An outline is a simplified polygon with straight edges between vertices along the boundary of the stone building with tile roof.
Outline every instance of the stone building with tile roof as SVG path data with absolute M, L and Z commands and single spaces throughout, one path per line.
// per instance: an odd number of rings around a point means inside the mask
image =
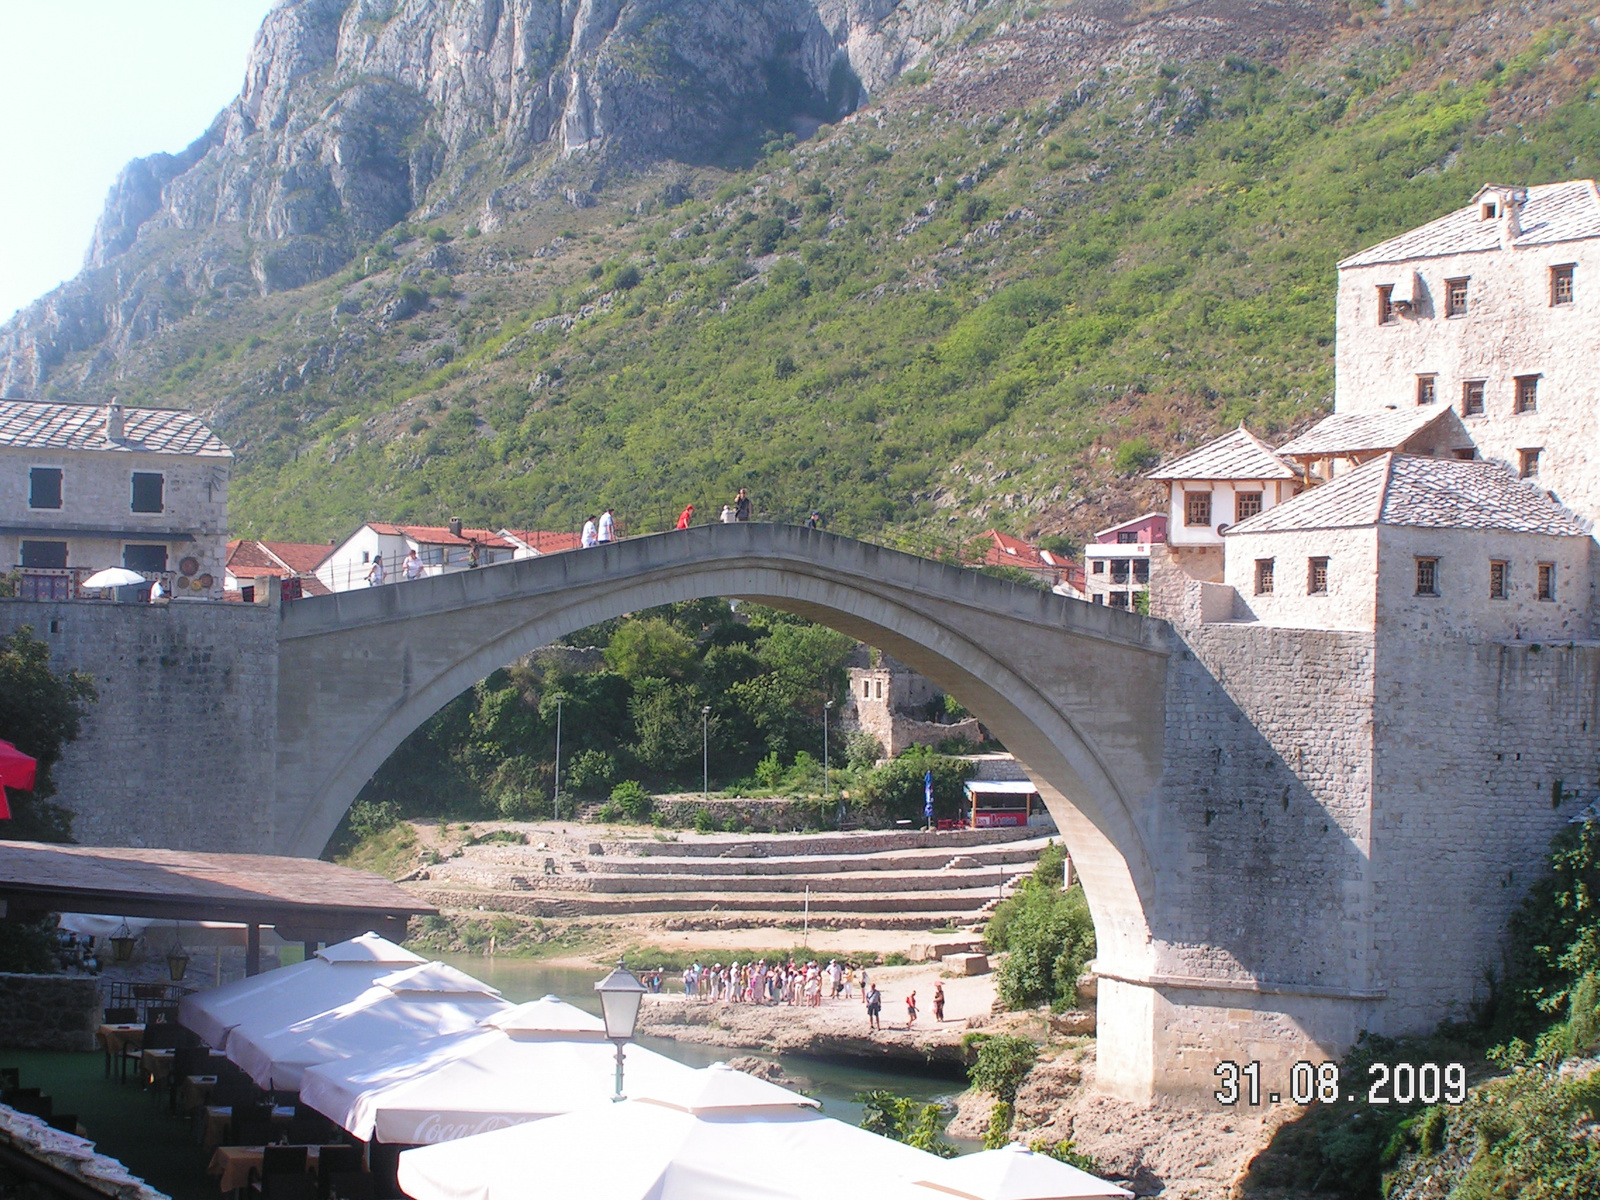
M 1223 529 L 1236 522 L 1273 508 L 1294 496 L 1302 487 L 1303 471 L 1242 426 L 1151 471 L 1146 478 L 1167 484 L 1167 539 L 1172 562 L 1198 580 L 1221 580 L 1223 573 Z
M 1231 527 L 1226 533 L 1226 582 L 1236 596 L 1232 618 L 1287 628 L 1382 631 L 1386 638 L 1430 633 L 1479 639 L 1541 640 L 1587 638 L 1590 633 L 1592 536 L 1590 523 L 1498 462 L 1386 453 L 1307 492 L 1291 502 Z
M 1337 304 L 1336 415 L 1453 407 L 1479 456 L 1500 460 L 1524 477 L 1536 479 L 1582 516 L 1600 518 L 1600 474 L 1593 466 L 1600 440 L 1596 414 L 1600 403 L 1600 193 L 1590 179 L 1527 187 L 1487 185 L 1464 207 L 1341 261 Z
M 232 452 L 196 415 L 183 410 L 0 400 L 0 572 L 20 572 L 22 596 L 33 599 L 71 599 L 79 595 L 79 584 L 90 572 L 122 566 L 161 581 L 169 596 L 182 599 L 222 597 Z
M 332 592 L 346 591 L 380 582 L 373 570 L 375 562 L 383 562 L 382 583 L 393 584 L 404 580 L 404 563 L 415 550 L 424 576 L 434 576 L 512 560 L 519 555 L 517 543 L 492 530 L 464 526 L 454 519 L 446 526 L 430 526 L 368 521 L 335 548 L 316 568 L 317 579 Z

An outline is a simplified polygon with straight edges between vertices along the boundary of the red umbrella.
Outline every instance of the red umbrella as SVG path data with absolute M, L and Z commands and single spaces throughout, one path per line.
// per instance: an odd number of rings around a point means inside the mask
M 20 752 L 10 742 L 0 741 L 0 819 L 8 819 L 11 814 L 5 797 L 4 788 L 11 788 L 29 792 L 35 787 L 37 763 L 35 759 Z

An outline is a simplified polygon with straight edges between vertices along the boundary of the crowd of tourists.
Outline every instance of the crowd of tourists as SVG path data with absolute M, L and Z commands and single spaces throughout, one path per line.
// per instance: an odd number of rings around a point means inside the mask
M 683 971 L 684 995 L 703 1003 L 821 1006 L 823 999 L 853 998 L 859 990 L 864 995 L 868 985 L 866 970 L 831 959 L 825 967 L 814 961 L 802 964 L 792 960 L 768 964 L 765 960 L 741 963 L 701 965 L 697 962 Z

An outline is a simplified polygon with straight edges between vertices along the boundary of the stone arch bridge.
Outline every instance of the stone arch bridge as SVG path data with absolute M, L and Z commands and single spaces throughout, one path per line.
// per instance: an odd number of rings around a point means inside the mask
M 1385 683 L 1373 635 L 1184 620 L 1184 596 L 1155 597 L 1174 624 L 1076 601 L 827 533 L 787 526 L 718 524 L 418 581 L 275 605 L 0 603 L 0 630 L 27 623 L 49 639 L 56 662 L 93 671 L 102 695 L 59 775 L 81 841 L 318 855 L 362 785 L 409 732 L 461 691 L 530 650 L 600 621 L 665 603 L 712 596 L 747 598 L 816 620 L 886 650 L 954 695 L 1018 755 L 1052 811 L 1087 893 L 1098 936 L 1098 1085 L 1130 1099 L 1177 1093 L 1210 1100 L 1219 1060 L 1262 1062 L 1262 1095 L 1287 1094 L 1291 1064 L 1338 1056 L 1364 1028 L 1393 1034 L 1427 1027 L 1470 996 L 1496 952 L 1516 889 L 1502 880 L 1533 876 L 1553 826 L 1549 782 L 1532 781 L 1542 804 L 1497 828 L 1489 850 L 1480 822 L 1450 822 L 1449 789 L 1390 770 L 1380 752 L 1380 704 L 1455 671 L 1454 702 L 1497 704 L 1496 758 L 1519 739 L 1572 781 L 1592 773 L 1596 652 L 1443 651 Z M 1399 781 L 1390 812 L 1374 811 L 1375 777 Z M 1484 786 L 1520 798 L 1525 781 L 1508 768 Z M 1402 733 L 1409 754 L 1439 734 L 1435 722 Z

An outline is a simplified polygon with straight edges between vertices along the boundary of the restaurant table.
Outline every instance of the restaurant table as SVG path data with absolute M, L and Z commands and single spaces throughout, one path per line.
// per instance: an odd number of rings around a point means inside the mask
M 201 1143 L 203 1148 L 210 1149 L 220 1146 L 226 1138 L 232 1115 L 232 1106 L 208 1106 L 204 1110 Z M 272 1124 L 287 1126 L 292 1120 L 295 1110 L 292 1105 L 274 1107 L 271 1117 Z
M 188 1075 L 180 1086 L 178 1100 L 180 1112 L 186 1116 L 205 1104 L 208 1096 L 219 1080 L 216 1075 Z
M 131 1046 L 136 1047 L 142 1045 L 145 1029 L 144 1023 L 101 1024 L 96 1031 L 96 1040 L 105 1049 L 105 1075 L 109 1077 L 112 1058 L 121 1059 L 124 1049 Z M 121 1073 L 119 1066 L 119 1078 Z
M 251 1169 L 259 1170 L 264 1158 L 264 1146 L 221 1146 L 216 1149 L 207 1167 L 207 1174 L 220 1176 L 220 1190 L 224 1193 L 247 1187 Z M 320 1145 L 309 1145 L 307 1149 L 307 1173 L 314 1172 L 320 1156 Z

